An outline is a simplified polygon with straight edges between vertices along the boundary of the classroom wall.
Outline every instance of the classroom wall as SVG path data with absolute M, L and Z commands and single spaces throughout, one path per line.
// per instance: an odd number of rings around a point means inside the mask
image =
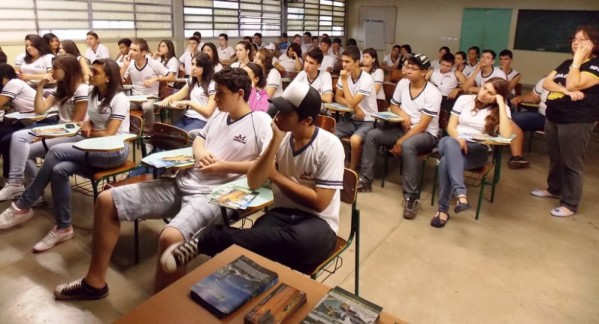
M 513 8 L 513 12 L 511 29 L 508 45 L 511 49 L 515 36 L 517 17 L 517 9 L 594 10 L 599 10 L 599 0 L 580 0 L 558 1 L 536 0 L 525 1 L 519 0 L 488 1 L 482 0 L 458 0 L 454 1 L 440 0 L 414 1 L 396 0 L 349 0 L 347 20 L 348 30 L 347 37 L 358 39 L 359 14 L 361 6 L 397 6 L 397 17 L 395 39 L 396 44 L 410 44 L 414 52 L 424 53 L 434 61 L 439 48 L 444 45 L 448 46 L 453 52 L 457 51 L 460 43 L 461 21 L 464 8 Z M 528 85 L 533 84 L 557 66 L 564 60 L 572 56 L 561 53 L 549 53 L 515 50 L 513 67 L 522 73 L 522 83 Z M 393 44 L 386 44 L 386 48 L 389 52 Z M 457 40 L 448 41 L 443 39 L 449 38 Z M 359 47 L 364 43 L 358 42 Z

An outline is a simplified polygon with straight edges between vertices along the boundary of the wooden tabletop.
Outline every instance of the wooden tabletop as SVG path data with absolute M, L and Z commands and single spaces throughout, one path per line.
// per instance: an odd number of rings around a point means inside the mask
M 150 298 L 127 314 L 116 322 L 125 324 L 134 323 L 200 323 L 204 324 L 221 323 L 234 323 L 239 324 L 243 323 L 243 317 L 269 293 L 274 287 L 257 296 L 232 314 L 221 319 L 217 318 L 189 297 L 189 293 L 192 285 L 231 262 L 241 255 L 245 255 L 259 264 L 279 274 L 279 283 L 285 283 L 307 293 L 307 303 L 288 319 L 285 323 L 299 323 L 316 305 L 320 300 L 331 288 L 285 266 L 267 259 L 243 248 L 234 245 L 214 257 L 168 287 Z M 386 324 L 405 323 L 405 322 L 383 311 L 379 324 Z

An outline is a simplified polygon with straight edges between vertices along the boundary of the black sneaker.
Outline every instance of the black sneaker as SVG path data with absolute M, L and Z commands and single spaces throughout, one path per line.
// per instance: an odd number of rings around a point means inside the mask
M 408 219 L 413 219 L 416 217 L 418 210 L 419 206 L 419 200 L 415 198 L 405 198 L 404 203 L 403 218 Z
M 511 169 L 515 169 L 528 168 L 530 163 L 526 159 L 521 156 L 512 156 L 509 161 L 508 164 L 509 168 Z
M 368 181 L 360 179 L 358 182 L 357 188 L 358 192 L 362 192 L 363 193 L 368 192 L 372 192 L 372 183 Z
M 167 248 L 160 258 L 160 261 L 165 272 L 170 273 L 174 272 L 178 268 L 182 267 L 188 263 L 200 254 L 198 247 L 198 237 L 190 240 L 183 243 L 178 244 L 174 244 Z
M 108 284 L 101 288 L 95 288 L 86 283 L 84 279 L 79 280 L 57 286 L 54 292 L 55 299 L 60 300 L 94 300 L 103 298 L 107 296 L 109 292 Z

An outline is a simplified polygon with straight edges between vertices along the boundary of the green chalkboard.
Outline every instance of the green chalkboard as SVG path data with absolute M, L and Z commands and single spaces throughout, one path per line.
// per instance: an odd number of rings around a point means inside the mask
M 523 50 L 555 52 L 571 53 L 571 38 L 573 33 L 579 26 L 586 25 L 591 25 L 599 28 L 599 11 L 576 11 L 554 10 L 519 10 L 514 45 L 514 49 Z

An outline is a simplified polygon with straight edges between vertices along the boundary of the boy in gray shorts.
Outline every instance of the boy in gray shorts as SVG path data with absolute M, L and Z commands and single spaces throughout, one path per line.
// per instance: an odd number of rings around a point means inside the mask
M 215 186 L 235 180 L 245 174 L 251 165 L 267 147 L 272 137 L 271 119 L 265 112 L 252 112 L 247 102 L 251 87 L 251 81 L 247 73 L 242 69 L 226 68 L 215 75 L 216 89 L 215 99 L 218 109 L 193 143 L 193 152 L 196 162 L 195 167 L 182 172 L 174 179 L 165 179 L 115 188 L 101 193 L 96 202 L 94 220 L 92 260 L 87 275 L 83 279 L 58 286 L 55 291 L 55 298 L 60 300 L 89 299 L 99 299 L 108 295 L 108 288 L 105 279 L 111 255 L 119 237 L 121 221 L 133 221 L 137 219 L 159 219 L 175 215 L 173 219 L 160 234 L 159 243 L 159 254 L 169 246 L 190 239 L 193 234 L 205 226 L 222 222 L 219 206 L 208 203 L 208 195 Z M 166 274 L 160 265 L 156 270 L 155 287 L 159 291 L 185 274 L 186 269 L 182 268 L 171 274 Z

